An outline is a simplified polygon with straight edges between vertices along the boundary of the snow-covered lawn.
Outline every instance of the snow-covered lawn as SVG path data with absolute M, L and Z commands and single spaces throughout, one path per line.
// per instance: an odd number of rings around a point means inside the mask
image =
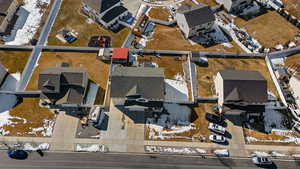
M 198 148 L 194 148 L 178 147 L 171 147 L 155 146 L 145 146 L 145 151 L 151 153 L 163 153 L 180 154 L 191 154 L 196 155 L 207 154 L 207 151 L 203 149 Z
M 75 149 L 75 151 L 80 152 L 106 152 L 107 150 L 107 148 L 105 146 L 97 144 L 76 144 Z
M 151 139 L 162 139 L 160 140 L 175 138 L 181 138 L 192 139 L 186 136 L 179 136 L 176 134 L 180 134 L 188 132 L 196 129 L 194 124 L 190 122 L 191 110 L 189 107 L 176 104 L 169 104 L 165 103 L 164 107 L 168 114 L 164 113 L 165 114 L 156 114 L 151 118 L 147 118 L 146 122 L 146 126 L 149 130 L 148 138 Z
M 49 5 L 50 1 L 51 0 L 24 0 L 24 6 L 23 4 L 22 8 L 28 11 L 30 13 L 29 14 L 25 23 L 23 27 L 17 31 L 15 38 L 10 40 L 5 43 L 7 45 L 23 45 L 29 43 L 30 41 L 34 36 L 40 26 L 41 21 L 43 14 L 43 9 L 41 9 L 41 6 L 45 6 Z M 10 39 L 10 37 L 5 38 L 8 39 Z
M 36 132 L 41 132 L 42 136 L 47 137 L 53 136 L 52 135 L 54 126 L 55 122 L 56 121 L 50 120 L 45 119 L 44 121 L 43 119 L 43 126 L 38 128 L 30 128 L 33 130 L 27 134 L 31 134 L 35 135 L 38 133 Z

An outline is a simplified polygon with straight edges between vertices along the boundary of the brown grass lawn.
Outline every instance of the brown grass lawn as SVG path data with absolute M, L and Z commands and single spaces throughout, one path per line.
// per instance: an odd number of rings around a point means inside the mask
M 243 128 L 244 134 L 246 136 L 248 136 L 256 138 L 262 140 L 280 140 L 287 139 L 287 137 L 285 136 L 278 135 L 275 133 L 274 132 L 270 133 L 265 133 L 254 130 Z M 252 142 L 248 143 L 246 142 L 247 144 L 262 145 L 280 145 L 291 146 L 295 146 L 297 145 L 293 142 L 288 143 L 284 143 L 268 142 L 259 141 L 257 142 Z M 291 134 L 292 137 L 295 134 Z
M 158 64 L 158 66 L 164 68 L 165 70 L 165 77 L 168 79 L 174 79 L 174 76 L 178 74 L 184 75 L 182 64 L 184 63 L 182 62 L 187 60 L 186 56 L 180 56 L 180 58 L 182 58 L 183 61 L 181 61 L 175 60 L 176 57 L 178 58 L 179 56 L 161 56 L 161 58 L 158 58 L 154 56 L 146 55 L 142 57 L 138 57 L 138 62 L 141 63 L 146 61 L 150 61 Z
M 102 92 L 105 92 L 109 73 L 109 65 L 104 63 L 103 62 L 96 59 L 96 54 L 92 53 L 71 53 L 73 52 L 66 53 L 46 52 L 42 53 L 42 54 L 40 59 L 38 65 L 35 70 L 28 85 L 27 90 L 37 90 L 38 78 L 39 72 L 40 72 L 45 68 L 50 67 L 54 67 L 58 65 L 63 62 L 68 63 L 69 63 L 71 67 L 83 67 L 87 72 L 90 80 L 98 84 L 102 88 Z M 103 102 L 103 98 L 102 98 L 102 102 Z M 104 97 L 104 93 L 103 96 L 101 96 Z
M 113 47 L 120 47 L 127 36 L 129 34 L 130 30 L 129 28 L 125 28 L 119 32 L 118 33 L 114 33 L 107 30 L 94 23 L 90 24 L 86 23 L 87 17 L 82 14 L 80 12 L 82 0 L 64 0 L 61 8 L 55 23 L 49 36 L 48 43 L 50 45 L 56 45 L 79 46 L 87 46 L 91 36 L 100 35 L 110 35 L 112 38 L 112 43 Z M 66 44 L 63 43 L 55 37 L 58 31 L 65 27 L 69 27 L 79 33 L 78 38 L 78 40 L 71 44 L 66 43 Z
M 293 40 L 295 35 L 299 32 L 298 28 L 293 25 L 281 16 L 275 11 L 271 11 L 267 13 L 257 17 L 248 21 L 246 21 L 240 18 L 236 18 L 235 22 L 239 27 L 244 28 L 248 31 L 247 32 L 260 42 L 264 47 L 270 48 L 275 46 L 279 44 L 283 44 L 291 40 Z
M 217 5 L 218 4 L 214 1 L 216 0 L 196 0 L 197 2 L 202 3 L 208 5 L 212 7 Z M 186 0 L 184 1 L 180 4 L 185 4 L 196 5 L 193 1 L 189 0 Z
M 232 43 L 233 47 L 232 48 L 228 48 L 221 45 L 217 45 L 207 48 L 204 47 L 198 44 L 192 45 L 189 41 L 185 39 L 178 27 L 171 27 L 159 25 L 156 25 L 156 27 L 153 35 L 150 41 L 148 43 L 147 41 L 146 49 L 151 49 L 172 50 L 188 50 L 195 51 L 199 50 L 206 51 L 216 51 L 225 52 L 223 51 L 232 52 L 238 52 L 243 53 L 243 50 L 237 46 L 238 45 L 233 42 Z
M 11 73 L 19 72 L 23 72 L 23 68 L 24 69 L 28 59 L 30 55 L 30 52 L 25 52 L 7 51 L 0 51 L 0 63 L 4 65 L 8 70 Z
M 300 1 L 298 0 L 282 0 L 282 1 L 284 4 L 286 10 L 292 15 L 293 15 L 299 19 L 300 17 Z
M 17 123 L 12 125 L 6 126 L 4 126 L 4 130 L 9 131 L 10 131 L 9 136 L 41 136 L 41 132 L 37 132 L 37 135 L 34 135 L 27 132 L 32 132 L 32 128 L 38 128 L 43 126 L 43 120 L 55 120 L 55 115 L 46 108 L 43 108 L 39 106 L 39 99 L 37 98 L 31 98 L 33 99 L 25 98 L 22 103 L 18 105 L 10 111 L 10 115 L 13 116 L 20 117 L 26 119 L 27 123 L 23 123 L 23 120 L 13 119 L 12 122 Z
M 162 20 L 164 21 L 168 21 L 169 16 L 171 15 L 168 8 L 164 7 L 154 7 L 152 8 L 151 8 L 148 15 L 149 15 L 149 17 L 156 19 Z
M 286 61 L 285 59 L 285 64 L 286 66 L 291 68 L 298 72 L 299 74 L 300 70 L 300 54 L 298 54 L 291 56 L 287 57 Z
M 205 112 L 210 112 L 213 105 L 214 104 L 197 104 L 199 105 L 191 106 L 192 112 L 191 118 L 191 122 L 195 124 L 195 129 L 191 130 L 187 132 L 176 134 L 171 135 L 175 137 L 176 138 L 167 138 L 163 140 L 159 140 L 162 141 L 188 141 L 186 142 L 193 141 L 198 141 L 198 143 L 201 139 L 199 138 L 204 138 L 203 142 L 210 142 L 209 140 L 209 136 L 211 133 L 209 129 L 208 128 L 208 122 L 205 118 Z M 145 130 L 145 139 L 148 140 L 158 140 L 156 139 L 149 139 L 149 135 L 150 129 L 146 127 Z M 164 129 L 167 130 L 171 130 L 169 129 Z M 163 136 L 167 136 L 169 135 L 165 135 Z
M 198 92 L 198 96 L 212 96 L 214 93 L 213 89 L 214 87 L 214 78 L 219 70 L 221 70 L 225 68 L 230 67 L 240 70 L 253 70 L 258 71 L 267 79 L 268 83 L 268 90 L 269 90 L 273 93 L 278 96 L 278 94 L 274 84 L 273 83 L 264 59 L 233 59 L 213 58 L 209 58 L 208 60 L 209 66 L 207 67 L 201 67 L 197 66 L 197 80 Z

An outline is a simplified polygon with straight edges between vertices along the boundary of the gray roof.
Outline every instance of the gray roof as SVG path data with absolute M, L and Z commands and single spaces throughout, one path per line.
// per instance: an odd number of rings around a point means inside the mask
M 7 11 L 11 5 L 14 0 L 0 0 L 0 13 L 5 14 L 7 13 Z
M 191 5 L 185 4 L 178 8 L 177 12 L 183 14 L 189 27 L 193 27 L 195 26 L 204 24 L 210 22 L 215 21 L 215 17 L 213 12 L 209 6 L 201 3 L 198 5 Z
M 134 95 L 139 94 L 144 98 L 150 100 L 163 101 L 164 99 L 165 88 L 164 85 L 164 69 L 160 68 L 140 67 L 113 67 L 111 74 L 111 97 L 120 98 L 126 98 L 126 96 Z
M 51 100 L 54 100 L 58 102 L 58 104 L 82 104 L 86 89 L 87 88 L 88 80 L 87 74 L 83 68 L 56 67 L 49 67 L 51 68 L 47 68 L 40 73 L 39 78 L 38 87 L 43 93 L 43 98 L 47 98 Z
M 8 73 L 5 67 L 1 64 L 0 65 L 0 85 L 1 85 L 6 77 L 6 76 Z
M 95 10 L 99 13 L 101 13 L 105 11 L 110 8 L 116 4 L 120 2 L 120 0 L 83 0 L 83 2 L 91 8 Z
M 223 70 L 219 71 L 219 72 L 224 80 L 254 80 L 265 81 L 265 78 L 261 75 L 262 74 L 256 71 L 244 70 L 243 70 L 225 69 L 227 70 Z
M 128 10 L 125 7 L 121 6 L 117 6 L 107 12 L 102 18 L 102 20 L 106 23 L 108 23 L 114 19 L 118 17 L 122 14 Z
M 267 82 L 263 76 L 258 72 L 257 71 L 235 70 L 221 70 L 220 73 L 224 81 L 223 84 L 224 91 L 223 89 L 224 102 L 242 102 L 254 104 L 255 103 L 263 103 L 267 102 Z

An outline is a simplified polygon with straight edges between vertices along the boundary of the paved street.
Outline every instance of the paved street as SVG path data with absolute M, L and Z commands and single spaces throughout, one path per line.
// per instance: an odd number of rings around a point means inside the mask
M 228 168 L 235 169 L 242 169 L 259 168 L 251 162 L 251 159 L 233 159 L 211 158 L 204 159 L 199 157 L 173 156 L 167 155 L 155 155 L 123 154 L 111 154 L 89 153 L 46 153 L 44 157 L 40 157 L 36 152 L 31 153 L 28 159 L 24 160 L 14 160 L 8 158 L 4 151 L 0 151 L 0 168 L 7 169 L 16 169 L 18 168 L 29 169 L 91 169 L 95 168 L 112 169 L 148 169 L 224 169 Z M 272 168 L 278 168 L 295 169 L 300 167 L 299 161 L 280 161 L 276 160 Z

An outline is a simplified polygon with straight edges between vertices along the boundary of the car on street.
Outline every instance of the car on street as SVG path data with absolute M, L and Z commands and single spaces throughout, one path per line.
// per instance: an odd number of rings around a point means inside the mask
M 252 162 L 257 165 L 271 165 L 273 163 L 271 159 L 269 158 L 271 157 L 256 156 L 255 155 L 252 159 Z
M 225 123 L 223 118 L 217 115 L 213 114 L 207 112 L 205 115 L 205 118 L 210 122 L 215 123 L 221 125 L 223 125 Z
M 214 135 L 210 135 L 209 138 L 212 142 L 221 143 L 225 143 L 226 141 L 225 137 L 220 135 L 218 135 L 212 134 Z
M 220 134 L 224 135 L 226 131 L 227 130 L 223 127 L 217 124 L 213 123 L 209 123 L 208 128 L 209 129 L 214 132 Z
M 29 154 L 25 151 L 23 150 L 19 150 L 11 149 L 13 150 L 8 150 L 7 153 L 10 158 L 15 159 L 22 160 L 27 159 L 28 155 Z

